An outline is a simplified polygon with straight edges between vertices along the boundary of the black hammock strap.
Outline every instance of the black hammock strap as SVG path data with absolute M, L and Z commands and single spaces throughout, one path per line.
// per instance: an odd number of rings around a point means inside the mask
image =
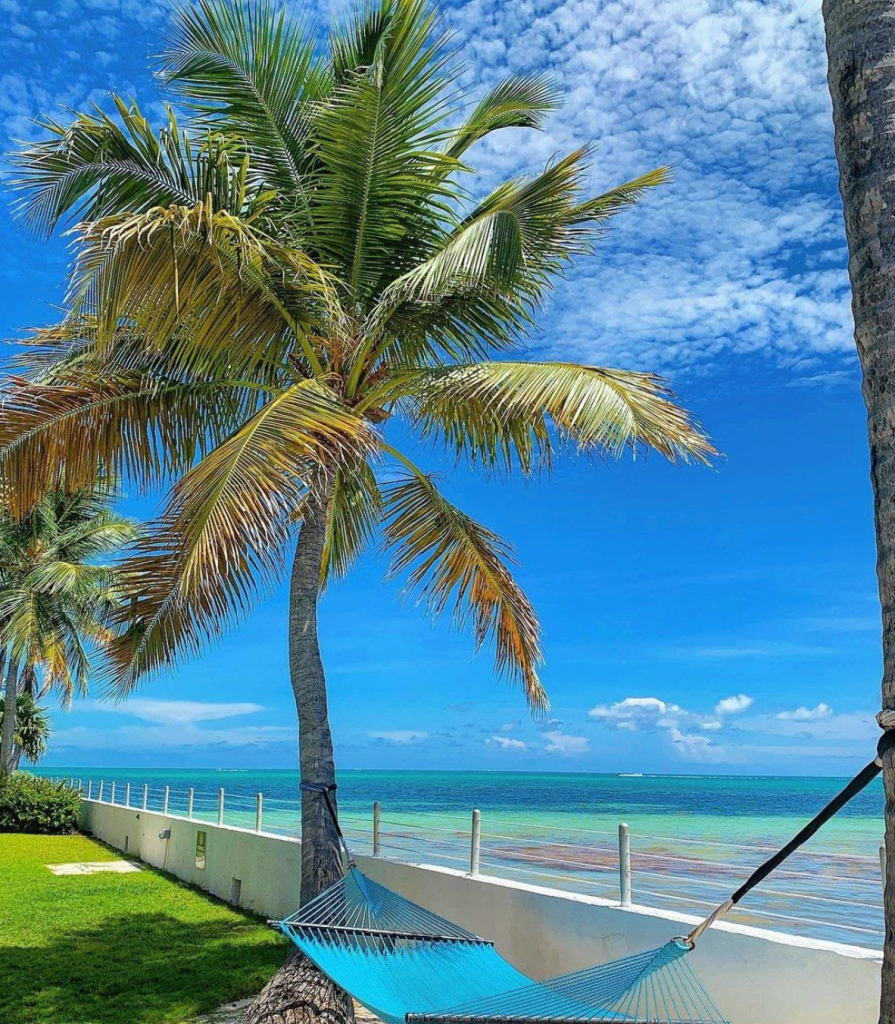
M 816 833 L 830 819 L 880 774 L 884 755 L 895 746 L 895 731 L 885 731 L 878 743 L 876 759 L 867 764 L 827 805 L 782 848 L 759 866 L 726 902 L 722 904 L 690 932 L 686 938 L 692 947 L 703 932 L 733 908 L 748 893 L 759 884 Z
M 337 789 L 336 783 L 326 784 L 301 781 L 299 789 L 304 792 L 318 793 L 323 796 L 325 804 L 340 843 L 345 854 L 348 867 L 354 867 L 355 863 L 340 825 L 336 809 L 331 796 Z

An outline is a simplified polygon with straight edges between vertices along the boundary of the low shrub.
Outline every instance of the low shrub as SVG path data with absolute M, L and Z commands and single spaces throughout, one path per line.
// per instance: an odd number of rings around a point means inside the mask
M 5 780 L 0 779 L 0 832 L 51 834 L 66 834 L 75 831 L 78 821 L 80 802 L 79 795 L 57 783 L 19 771 L 14 773 Z

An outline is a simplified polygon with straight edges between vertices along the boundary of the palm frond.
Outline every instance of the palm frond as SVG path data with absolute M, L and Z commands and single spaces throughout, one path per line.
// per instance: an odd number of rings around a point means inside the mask
M 235 383 L 217 380 L 191 383 L 135 372 L 74 368 L 64 371 L 57 366 L 52 384 L 36 383 L 20 378 L 8 378 L 0 394 L 0 480 L 6 488 L 8 505 L 14 516 L 25 515 L 46 492 L 65 487 L 73 490 L 93 488 L 107 478 L 130 479 L 145 487 L 161 484 L 185 472 L 196 459 L 231 433 L 258 406 L 258 392 Z
M 127 612 L 126 631 L 109 647 L 118 692 L 127 692 L 144 676 L 172 662 L 179 654 L 196 652 L 251 606 L 253 599 L 282 572 L 282 558 L 307 494 L 322 466 L 330 472 L 338 470 L 341 459 L 353 464 L 373 443 L 366 426 L 316 381 L 304 380 L 270 401 L 229 439 L 205 457 L 176 484 L 164 515 L 148 528 L 147 536 L 124 566 L 133 600 Z
M 314 36 L 301 25 L 290 20 L 279 6 L 266 0 L 235 3 L 224 0 L 201 0 L 193 6 L 179 5 L 162 59 L 162 79 L 176 90 L 198 114 L 200 123 L 214 130 L 223 129 L 234 139 L 243 140 L 252 155 L 253 172 L 259 174 L 266 186 L 278 189 L 284 202 L 293 203 L 303 200 L 310 154 L 307 139 L 307 105 L 318 98 L 326 82 L 315 58 Z
M 368 461 L 363 460 L 353 464 L 347 462 L 333 474 L 326 518 L 326 533 L 321 566 L 321 587 L 333 580 L 345 577 L 357 558 L 369 545 L 380 522 L 382 501 L 375 474 Z
M 344 40 L 333 40 L 334 87 L 315 112 L 313 128 L 314 148 L 321 165 L 312 208 L 314 244 L 345 282 L 352 301 L 360 306 L 401 268 L 410 266 L 433 240 L 455 194 L 443 171 L 455 163 L 437 151 L 438 126 L 444 114 L 441 41 L 433 36 L 438 19 L 425 0 L 390 0 L 382 5 L 372 22 L 364 21 Z
M 612 189 L 595 197 L 575 205 L 572 212 L 574 221 L 581 223 L 595 223 L 600 224 L 640 201 L 649 190 L 669 182 L 671 175 L 671 168 L 662 166 Z
M 549 76 L 521 76 L 515 75 L 501 82 L 482 99 L 465 123 L 453 133 L 446 147 L 446 155 L 457 160 L 475 143 L 496 130 L 514 127 L 540 129 L 543 125 L 546 115 L 559 107 L 559 89 Z
M 327 301 L 328 283 L 324 271 L 301 251 L 286 247 L 258 232 L 251 224 L 204 201 L 192 207 L 157 207 L 137 216 L 109 217 L 80 227 L 78 257 L 71 287 L 71 300 L 75 314 L 97 314 L 97 348 L 109 347 L 120 332 L 122 321 L 140 333 L 150 351 L 163 354 L 170 369 L 199 376 L 216 373 L 224 360 L 232 374 L 250 372 L 260 361 L 279 362 L 293 336 L 307 344 L 306 330 L 317 325 L 316 304 Z
M 395 549 L 390 571 L 392 577 L 407 574 L 409 586 L 435 617 L 450 609 L 453 622 L 461 628 L 471 619 L 477 650 L 490 639 L 494 647 L 496 672 L 520 682 L 530 705 L 539 711 L 548 708 L 548 701 L 537 672 L 542 661 L 539 624 L 534 610 L 506 566 L 513 556 L 508 544 L 448 501 L 437 489 L 431 478 L 415 472 L 382 489 L 387 544 Z
M 458 456 L 488 467 L 521 468 L 525 473 L 548 462 L 554 448 L 553 438 L 585 450 L 618 458 L 625 450 L 653 449 L 672 461 L 708 463 L 717 453 L 706 436 L 679 405 L 663 380 L 652 374 L 558 362 L 527 362 L 503 361 L 424 370 L 408 380 L 410 416 L 425 435 L 441 439 Z
M 91 113 L 79 113 L 69 126 L 50 120 L 40 122 L 48 136 L 24 147 L 11 157 L 17 173 L 10 183 L 21 195 L 16 208 L 37 229 L 49 233 L 63 217 L 92 221 L 127 211 L 133 215 L 155 207 L 175 204 L 190 206 L 211 198 L 214 209 L 228 209 L 239 213 L 247 201 L 245 190 L 246 159 L 243 154 L 233 153 L 227 141 L 217 135 L 194 140 L 180 128 L 170 109 L 166 126 L 156 134 L 135 103 L 112 96 L 121 124 L 97 108 Z

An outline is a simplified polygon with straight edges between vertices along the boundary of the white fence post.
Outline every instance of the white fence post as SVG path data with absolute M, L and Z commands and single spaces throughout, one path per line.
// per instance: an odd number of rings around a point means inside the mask
M 104 780 L 101 779 L 99 782 L 98 793 L 98 801 L 101 802 L 103 801 L 104 789 Z
M 262 832 L 263 806 L 263 794 L 259 792 L 256 797 L 256 811 L 255 832 Z
M 471 845 L 470 854 L 470 874 L 474 876 L 479 874 L 480 858 L 481 834 L 481 811 L 475 808 L 472 813 Z
M 632 901 L 631 876 L 630 831 L 627 823 L 620 823 L 618 830 L 619 858 L 619 870 L 620 904 L 624 907 L 630 906 Z
M 218 799 L 217 822 L 218 826 L 223 826 L 224 820 L 225 793 L 224 788 L 220 788 L 218 794 Z
M 92 779 L 89 779 L 88 782 L 87 795 L 87 799 L 90 800 L 92 799 L 92 785 L 93 787 Z
M 379 856 L 381 845 L 381 805 L 379 801 L 374 801 L 373 808 L 373 856 Z
M 192 820 L 194 815 L 194 788 L 190 787 L 188 791 L 187 816 L 188 820 Z
M 167 816 L 169 812 L 169 801 L 170 789 L 169 785 L 164 787 L 163 806 L 162 813 Z
M 147 810 L 148 806 L 148 800 L 149 788 L 148 784 L 144 784 L 143 788 L 142 807 L 143 810 Z
M 125 806 L 130 807 L 131 784 L 127 782 L 125 792 Z
M 109 800 L 110 804 L 115 805 L 116 781 L 112 781 L 110 785 L 110 793 Z

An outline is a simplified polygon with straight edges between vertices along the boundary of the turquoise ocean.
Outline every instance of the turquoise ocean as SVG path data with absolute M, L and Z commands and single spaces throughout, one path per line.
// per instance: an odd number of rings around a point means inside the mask
M 340 816 L 350 843 L 359 854 L 371 852 L 373 801 L 382 805 L 381 855 L 468 870 L 472 808 L 482 815 L 481 871 L 525 882 L 618 899 L 617 840 L 619 822 L 627 822 L 631 835 L 634 900 L 698 916 L 726 898 L 756 866 L 800 829 L 848 780 L 832 778 L 756 777 L 495 772 L 343 771 L 338 775 Z M 879 850 L 882 834 L 883 791 L 877 780 L 744 902 L 732 919 L 752 925 L 875 948 L 883 939 Z M 189 789 L 193 788 L 193 816 L 210 822 L 217 819 L 219 791 L 224 790 L 224 823 L 253 828 L 259 793 L 263 794 L 263 830 L 299 835 L 298 773 L 289 770 L 127 769 L 60 768 L 42 769 L 42 774 L 70 778 L 97 797 L 101 781 L 104 799 L 125 803 L 140 807 L 147 788 L 147 807 L 161 809 L 167 786 L 169 811 L 186 815 Z

